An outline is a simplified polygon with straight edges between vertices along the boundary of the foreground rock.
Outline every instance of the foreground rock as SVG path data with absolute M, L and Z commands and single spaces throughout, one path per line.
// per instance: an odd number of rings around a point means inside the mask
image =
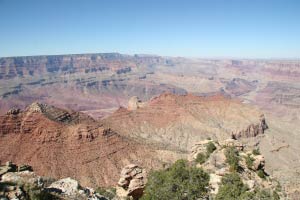
M 218 193 L 221 182 L 222 177 L 227 174 L 235 172 L 239 175 L 243 182 L 248 187 L 250 192 L 257 189 L 275 191 L 283 197 L 285 194 L 285 192 L 281 190 L 279 183 L 271 176 L 265 172 L 265 160 L 263 155 L 256 155 L 260 153 L 258 151 L 254 155 L 253 151 L 245 151 L 244 146 L 237 140 L 230 139 L 219 142 L 211 140 L 206 140 L 196 143 L 191 152 L 190 161 L 195 162 L 197 166 L 202 168 L 210 173 L 210 192 L 213 196 Z M 237 169 L 232 169 L 232 167 L 228 161 L 228 155 L 227 153 L 228 149 L 233 149 L 238 163 Z M 215 147 L 215 150 L 210 153 L 207 150 L 207 146 L 212 143 Z M 206 157 L 204 161 L 199 160 L 199 154 L 206 155 Z
M 54 180 L 50 178 L 42 177 L 35 174 L 34 172 L 26 170 L 20 171 L 20 166 L 18 169 L 17 166 L 13 170 L 9 170 L 4 173 L 0 176 L 1 180 L 0 183 L 1 189 L 0 193 L 0 197 L 6 200 L 16 200 L 39 199 L 53 199 L 76 200 L 74 199 L 83 200 L 107 200 L 107 198 L 97 193 L 91 188 L 85 188 L 80 185 L 76 180 L 69 178 L 62 179 L 54 182 Z M 7 164 L 4 166 L 0 166 L 0 169 L 3 173 L 7 168 Z M 29 165 L 27 169 L 31 169 Z M 14 165 L 9 162 L 11 166 Z
M 49 192 L 59 194 L 64 197 L 77 199 L 81 198 L 91 200 L 106 200 L 106 198 L 96 193 L 93 189 L 89 188 L 84 188 L 75 180 L 70 178 L 66 178 L 54 182 L 48 187 L 45 189 Z
M 121 199 L 128 199 L 126 198 L 131 197 L 134 199 L 139 199 L 143 194 L 146 182 L 146 171 L 138 166 L 134 164 L 130 164 L 123 168 L 121 172 L 121 176 L 116 189 L 117 189 L 117 196 Z

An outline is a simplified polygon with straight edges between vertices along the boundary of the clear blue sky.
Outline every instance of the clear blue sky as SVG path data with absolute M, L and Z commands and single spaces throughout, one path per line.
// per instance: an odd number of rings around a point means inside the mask
M 139 53 L 175 56 L 206 57 L 233 57 L 256 58 L 300 58 L 300 0 L 0 0 L 0 57 L 11 56 L 80 53 L 117 52 L 130 54 Z

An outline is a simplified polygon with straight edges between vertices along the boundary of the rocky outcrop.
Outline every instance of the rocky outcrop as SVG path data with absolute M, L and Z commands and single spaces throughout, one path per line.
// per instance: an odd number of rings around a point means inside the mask
M 140 97 L 134 96 L 130 98 L 128 104 L 128 110 L 135 110 L 137 109 L 145 106 L 145 103 L 142 102 L 139 98 Z
M 36 102 L 33 103 L 27 107 L 26 111 L 31 112 L 41 113 L 45 112 L 45 111 L 47 107 L 47 105 L 45 104 L 40 103 Z
M 30 171 L 26 170 L 20 166 L 19 168 L 15 167 L 15 169 L 19 169 L 19 171 L 15 170 L 11 170 L 5 173 L 0 175 L 0 184 L 1 188 L 0 193 L 0 197 L 3 197 L 7 200 L 12 200 L 19 199 L 17 200 L 37 199 L 53 199 L 50 197 L 57 197 L 54 199 L 59 199 L 72 200 L 76 199 L 81 200 L 107 200 L 107 198 L 97 193 L 91 188 L 85 188 L 80 185 L 75 179 L 67 178 L 55 181 L 55 183 L 53 179 L 40 176 L 36 175 L 35 172 Z M 3 171 L 4 168 L 7 168 L 7 164 L 4 166 L 0 166 L 0 170 Z M 27 169 L 32 169 L 31 166 L 27 166 Z M 21 167 L 24 171 L 20 171 Z M 17 165 L 11 164 L 15 166 Z
M 200 153 L 204 153 L 204 154 L 206 153 L 206 149 L 207 145 L 211 142 L 213 142 L 213 140 L 207 139 L 208 140 L 203 140 L 199 142 L 195 143 L 191 150 L 190 157 L 189 155 L 189 160 L 191 161 L 196 159 L 198 154 Z
M 268 175 L 265 171 L 265 160 L 263 155 L 254 155 L 251 151 L 247 151 L 243 148 L 241 148 L 240 144 L 237 140 L 230 139 L 223 141 L 204 140 L 196 143 L 191 153 L 190 157 L 192 162 L 196 162 L 197 167 L 199 167 L 205 170 L 210 173 L 210 193 L 215 196 L 218 192 L 221 183 L 222 177 L 225 175 L 233 172 L 227 160 L 226 153 L 227 150 L 233 148 L 236 150 L 236 155 L 238 159 L 238 169 L 235 171 L 239 176 L 242 179 L 243 183 L 247 185 L 250 191 L 257 189 L 269 189 L 273 191 L 277 188 L 280 187 L 278 182 L 274 180 L 274 178 Z M 209 157 L 202 163 L 197 163 L 197 153 L 204 153 Z M 213 143 L 216 148 L 211 154 L 207 154 L 206 147 L 208 143 Z M 281 192 L 280 195 L 284 195 Z
M 252 167 L 253 171 L 254 170 L 264 169 L 265 167 L 265 159 L 263 155 L 253 155 L 253 159 L 254 159 Z
M 200 141 L 208 137 L 220 140 L 226 139 L 230 137 L 232 131 L 239 127 L 247 127 L 250 121 L 256 121 L 261 112 L 254 107 L 242 103 L 219 94 L 206 97 L 201 97 L 190 94 L 186 95 L 177 95 L 169 93 L 164 93 L 153 98 L 142 107 L 135 110 L 121 109 L 111 115 L 103 120 L 110 127 L 130 137 L 134 137 L 152 144 L 154 143 L 163 147 L 188 151 L 192 148 L 196 141 Z M 257 131 L 265 130 L 265 127 L 258 125 Z
M 140 167 L 134 164 L 129 164 L 131 165 L 128 165 L 122 169 L 120 177 L 117 188 L 117 196 L 121 199 L 125 199 L 129 197 L 131 197 L 134 199 L 139 199 L 143 194 L 144 189 L 146 182 L 146 171 Z
M 227 140 L 220 141 L 220 145 L 226 147 L 234 147 L 239 150 L 241 151 L 244 150 L 245 145 L 244 145 L 239 141 L 235 139 L 231 139 L 231 138 L 229 139 L 225 139 Z
M 21 111 L 21 109 L 17 108 L 13 108 L 9 110 L 9 112 L 8 110 L 6 114 L 9 115 L 16 115 L 20 113 Z
M 114 130 L 108 127 L 84 114 L 62 109 L 49 105 L 35 103 L 20 113 L 12 116 L 12 114 L 0 116 L 0 160 L 11 160 L 19 165 L 25 163 L 33 167 L 34 171 L 39 174 L 57 179 L 71 177 L 77 180 L 85 187 L 110 187 L 115 185 L 119 178 L 119 174 L 123 166 L 131 162 L 134 162 L 147 169 L 157 168 L 163 165 L 160 158 L 157 158 L 157 154 L 152 147 L 123 136 Z M 27 166 L 23 166 L 22 171 L 26 170 Z M 58 117 L 60 116 L 69 116 L 68 118 Z M 169 159 L 174 160 L 175 158 Z
M 261 115 L 258 124 L 251 124 L 245 129 L 237 131 L 234 133 L 232 133 L 232 138 L 235 139 L 243 138 L 256 137 L 258 135 L 264 134 L 265 130 L 268 129 L 268 124 L 267 126 L 266 121 L 264 115 Z
M 79 184 L 78 181 L 75 180 L 70 178 L 65 178 L 54 182 L 48 187 L 46 188 L 49 190 L 58 191 L 66 195 L 76 196 L 77 192 L 81 189 Z
M 106 200 L 108 199 L 101 195 L 100 195 L 90 188 L 84 188 L 75 180 L 71 178 L 65 178 L 54 182 L 49 186 L 45 189 L 49 192 L 59 194 L 64 197 L 76 199 L 79 199 L 80 197 L 84 199 L 91 200 Z
M 6 163 L 6 164 L 0 167 L 0 176 L 1 176 L 6 173 L 9 172 L 15 172 L 17 169 L 17 165 L 13 164 L 13 163 L 9 161 L 7 162 Z

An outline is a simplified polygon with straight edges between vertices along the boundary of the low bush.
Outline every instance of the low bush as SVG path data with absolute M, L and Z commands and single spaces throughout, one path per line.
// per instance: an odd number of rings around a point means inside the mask
M 215 151 L 217 149 L 213 142 L 209 142 L 206 147 L 207 154 L 209 155 Z
M 260 150 L 258 149 L 253 149 L 252 153 L 255 155 L 260 155 Z
M 170 168 L 158 171 L 154 171 L 149 175 L 148 180 L 142 200 L 158 200 L 156 199 L 164 200 L 168 200 L 172 199 L 177 200 L 192 200 L 207 197 L 208 193 L 209 175 L 201 169 L 194 167 L 188 165 L 187 161 L 183 160 L 177 160 Z
M 235 171 L 234 173 L 228 174 L 226 174 L 223 178 L 222 176 L 221 185 L 215 199 L 218 200 L 227 200 L 240 199 L 240 197 L 249 189 L 244 184 L 239 176 Z
M 260 178 L 265 179 L 266 177 L 265 172 L 261 169 L 257 171 L 257 174 Z
M 206 159 L 207 161 L 207 156 L 203 153 L 198 153 L 197 155 L 196 162 L 201 164 L 205 163 Z
M 252 155 L 248 154 L 247 155 L 245 158 L 245 161 L 248 169 L 251 169 L 253 165 L 253 163 L 255 159 L 250 156 Z
M 239 157 L 237 149 L 234 147 L 227 147 L 225 153 L 226 161 L 229 165 L 230 167 L 230 171 L 233 172 L 238 170 L 239 168 Z
M 113 199 L 116 195 L 116 189 L 114 188 L 105 188 L 99 187 L 94 191 L 101 195 L 109 199 Z

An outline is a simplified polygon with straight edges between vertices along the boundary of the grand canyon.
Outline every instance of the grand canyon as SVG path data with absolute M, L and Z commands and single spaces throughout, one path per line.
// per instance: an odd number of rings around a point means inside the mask
M 264 158 L 264 172 L 279 182 L 282 188 L 282 199 L 298 199 L 300 183 L 300 131 L 300 60 L 250 59 L 208 59 L 146 55 L 128 55 L 115 53 L 56 55 L 17 57 L 0 57 L 0 160 L 3 167 L 5 162 L 10 161 L 18 165 L 25 164 L 31 166 L 37 175 L 57 179 L 69 177 L 78 181 L 82 187 L 99 187 L 108 188 L 117 186 L 120 194 L 121 181 L 120 173 L 132 168 L 144 170 L 148 172 L 166 168 L 179 159 L 193 160 L 193 155 L 201 149 L 206 141 L 213 141 L 217 150 L 211 155 L 222 157 L 222 149 L 229 141 L 244 151 L 259 149 Z M 260 188 L 267 183 L 273 187 L 272 182 L 253 179 Z M 139 199 L 140 192 L 127 193 L 135 199 Z M 201 167 L 211 169 L 211 165 L 203 163 Z M 214 167 L 211 180 L 218 175 Z M 4 173 L 2 179 L 8 175 Z

